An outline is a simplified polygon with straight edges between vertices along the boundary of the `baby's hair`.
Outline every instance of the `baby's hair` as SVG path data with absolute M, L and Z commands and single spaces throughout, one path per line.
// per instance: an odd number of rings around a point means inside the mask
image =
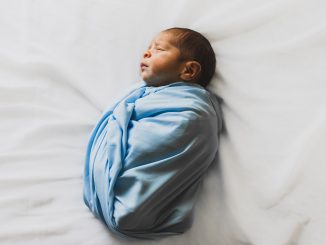
M 172 32 L 176 38 L 174 39 L 172 44 L 176 46 L 180 50 L 182 59 L 191 59 L 196 61 L 200 63 L 201 67 L 201 71 L 198 78 L 196 82 L 204 87 L 208 85 L 212 78 L 215 72 L 216 66 L 216 59 L 214 51 L 209 41 L 200 33 L 190 29 L 177 27 L 164 30 L 164 32 Z

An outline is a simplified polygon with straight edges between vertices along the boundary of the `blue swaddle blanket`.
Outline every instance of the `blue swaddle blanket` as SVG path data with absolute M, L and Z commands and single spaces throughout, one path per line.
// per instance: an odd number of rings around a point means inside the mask
M 144 84 L 130 92 L 116 104 L 106 111 L 92 132 L 87 150 L 84 177 L 84 200 L 89 209 L 113 231 L 122 236 L 140 238 L 154 238 L 182 233 L 192 225 L 192 213 L 200 183 L 205 172 L 216 157 L 218 149 L 218 137 L 222 123 L 221 112 L 218 99 L 215 95 L 196 84 L 178 82 L 169 85 L 158 87 L 149 87 Z

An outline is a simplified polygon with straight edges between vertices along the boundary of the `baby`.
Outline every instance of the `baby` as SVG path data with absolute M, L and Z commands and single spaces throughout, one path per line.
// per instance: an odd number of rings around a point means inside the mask
M 193 210 L 199 188 L 206 170 L 216 159 L 218 151 L 218 137 L 221 130 L 222 121 L 218 98 L 213 94 L 205 89 L 215 72 L 215 54 L 207 39 L 197 32 L 183 28 L 172 28 L 161 32 L 156 36 L 143 56 L 141 63 L 141 76 L 145 83 L 133 90 L 103 113 L 102 117 L 91 134 L 86 155 L 84 178 L 84 201 L 95 216 L 105 223 L 111 231 L 122 237 L 152 239 L 170 235 L 181 234 L 191 227 L 193 220 Z

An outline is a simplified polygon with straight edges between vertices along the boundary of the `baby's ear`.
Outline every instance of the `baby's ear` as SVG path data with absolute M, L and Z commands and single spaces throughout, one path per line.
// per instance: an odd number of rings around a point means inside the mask
M 184 81 L 192 81 L 196 79 L 200 73 L 201 71 L 201 66 L 199 62 L 195 61 L 187 61 L 185 64 L 181 74 L 180 73 L 180 78 Z

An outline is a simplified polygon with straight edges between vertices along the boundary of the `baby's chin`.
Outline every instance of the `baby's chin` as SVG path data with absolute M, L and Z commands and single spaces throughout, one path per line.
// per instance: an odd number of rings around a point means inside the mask
M 179 81 L 159 81 L 155 80 L 155 81 L 142 78 L 143 80 L 146 84 L 148 86 L 156 87 L 168 85 L 174 83 Z
M 146 80 L 143 81 L 145 82 L 147 86 L 153 86 L 154 87 L 161 86 L 160 83 L 155 82 Z
M 154 81 L 145 75 L 142 75 L 141 73 L 141 79 L 145 82 L 147 86 L 158 86 L 156 81 Z

